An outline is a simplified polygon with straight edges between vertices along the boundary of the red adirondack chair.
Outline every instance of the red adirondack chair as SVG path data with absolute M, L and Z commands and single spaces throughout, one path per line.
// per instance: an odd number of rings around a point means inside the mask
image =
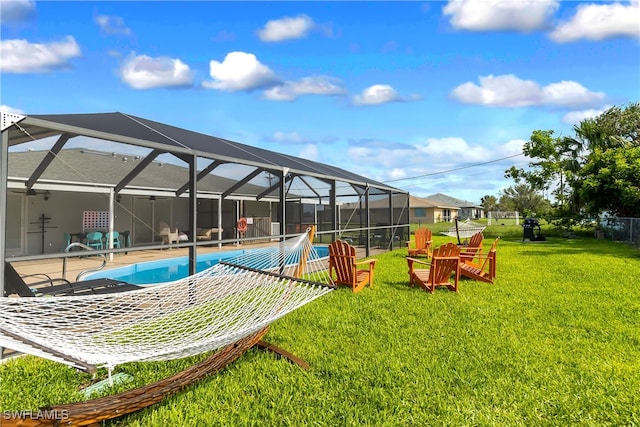
M 414 240 L 407 242 L 408 248 L 408 253 L 410 257 L 424 256 L 431 257 L 432 255 L 432 247 L 433 243 L 432 236 L 432 231 L 427 228 L 420 228 L 415 231 L 414 236 Z M 411 243 L 413 243 L 413 247 L 411 247 Z
M 466 259 L 473 260 L 476 256 L 476 254 L 480 253 L 482 249 L 483 241 L 484 237 L 482 232 L 477 232 L 471 236 L 467 244 L 465 245 L 458 245 L 460 249 L 460 255 L 461 259 L 466 260 Z
M 415 258 L 407 257 L 408 267 L 409 265 L 410 286 L 419 285 L 427 291 L 433 293 L 438 286 L 444 286 L 453 291 L 457 292 L 460 273 L 460 250 L 456 244 L 448 243 L 435 249 L 432 256 L 430 263 Z M 430 268 L 417 268 L 418 265 L 428 265 Z
M 484 254 L 481 253 L 475 254 L 474 258 L 467 258 L 461 257 L 460 271 L 462 275 L 471 279 L 490 283 L 494 283 L 496 275 L 496 248 L 500 237 L 497 237 L 493 243 L 488 253 Z M 478 259 L 477 263 L 474 259 Z
M 329 274 L 333 277 L 336 284 L 350 286 L 354 293 L 361 291 L 366 285 L 373 286 L 374 269 L 377 259 L 370 259 L 357 262 L 355 248 L 346 242 L 341 240 L 337 240 L 329 245 Z

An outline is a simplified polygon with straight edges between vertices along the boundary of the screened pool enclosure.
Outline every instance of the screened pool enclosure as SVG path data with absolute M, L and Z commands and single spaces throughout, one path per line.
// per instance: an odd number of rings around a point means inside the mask
M 336 167 L 188 130 L 122 113 L 39 115 L 2 114 L 2 146 L 0 152 L 0 210 L 1 254 L 3 260 L 21 260 L 72 256 L 65 249 L 69 243 L 95 229 L 105 233 L 119 232 L 119 246 L 110 238 L 103 239 L 102 254 L 175 246 L 188 248 L 193 267 L 198 246 L 274 241 L 305 230 L 310 224 L 317 227 L 316 243 L 328 243 L 338 238 L 348 239 L 355 245 L 365 248 L 367 255 L 372 247 L 389 248 L 403 244 L 408 236 L 409 194 L 404 191 Z M 241 217 L 248 224 L 243 232 L 237 228 Z M 163 234 L 160 223 L 167 225 L 171 234 Z

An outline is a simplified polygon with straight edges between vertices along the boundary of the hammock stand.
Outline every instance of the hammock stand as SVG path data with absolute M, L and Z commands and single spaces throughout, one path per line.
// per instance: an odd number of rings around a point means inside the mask
M 26 426 L 30 427 L 66 425 L 71 426 L 99 426 L 101 422 L 123 416 L 140 410 L 159 402 L 165 398 L 176 393 L 208 376 L 220 371 L 243 355 L 249 349 L 255 347 L 262 350 L 272 352 L 296 364 L 305 370 L 309 369 L 309 364 L 291 353 L 262 339 L 268 331 L 269 326 L 252 335 L 244 338 L 219 350 L 200 363 L 158 382 L 114 395 L 94 399 L 83 402 L 68 404 L 54 405 L 41 408 L 38 412 L 46 416 L 41 418 L 35 418 L 31 415 L 19 415 L 9 413 L 10 419 L 5 415 L 2 423 L 2 427 Z
M 60 425 L 79 426 L 99 426 L 102 421 L 113 419 L 142 409 L 154 404 L 211 374 L 218 372 L 236 360 L 252 347 L 272 352 L 287 359 L 305 369 L 309 369 L 309 364 L 296 356 L 274 345 L 262 340 L 269 329 L 268 325 L 219 349 L 205 360 L 185 370 L 158 382 L 114 395 L 102 397 L 82 402 L 48 406 L 36 412 L 8 412 L 3 414 L 2 427 L 25 426 L 56 426 Z M 46 349 L 49 355 L 83 370 L 89 371 L 96 368 L 88 364 L 83 364 L 67 355 L 52 353 L 52 349 Z M 31 347 L 38 344 L 0 328 L 0 334 L 15 341 L 19 341 Z M 303 263 L 306 263 L 309 254 L 306 249 L 300 257 L 296 272 L 302 274 Z M 266 276 L 289 277 L 265 271 Z M 328 288 L 335 289 L 335 285 L 329 283 Z M 314 229 L 309 232 L 312 240 Z M 238 265 L 237 268 L 248 268 Z

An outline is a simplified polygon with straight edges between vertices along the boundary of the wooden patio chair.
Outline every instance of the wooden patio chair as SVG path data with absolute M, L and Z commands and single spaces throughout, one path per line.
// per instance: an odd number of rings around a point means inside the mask
M 418 285 L 427 291 L 433 293 L 436 287 L 443 286 L 457 293 L 460 274 L 460 250 L 458 246 L 453 243 L 448 243 L 435 249 L 432 256 L 430 263 L 416 258 L 407 257 L 410 280 L 410 286 Z M 428 265 L 430 268 L 417 268 L 419 265 Z M 452 279 L 453 274 L 453 283 Z
M 478 253 L 472 258 L 461 257 L 460 269 L 462 275 L 468 278 L 493 284 L 496 276 L 496 248 L 500 237 L 497 237 L 493 243 L 490 249 L 486 254 Z M 473 260 L 475 259 L 479 260 L 476 262 Z
M 341 240 L 336 240 L 329 245 L 329 273 L 334 280 L 335 284 L 350 286 L 354 293 L 361 291 L 366 285 L 373 286 L 374 269 L 377 259 L 370 259 L 358 262 L 356 260 L 356 248 Z
M 416 257 L 421 256 L 431 257 L 433 249 L 432 231 L 427 228 L 420 228 L 415 231 L 414 240 L 407 242 L 408 249 L 408 253 L 410 257 Z M 413 248 L 412 246 L 413 241 Z
M 482 232 L 478 232 L 473 234 L 466 245 L 458 245 L 460 249 L 460 255 L 461 259 L 468 259 L 473 260 L 482 250 L 483 241 L 484 237 Z

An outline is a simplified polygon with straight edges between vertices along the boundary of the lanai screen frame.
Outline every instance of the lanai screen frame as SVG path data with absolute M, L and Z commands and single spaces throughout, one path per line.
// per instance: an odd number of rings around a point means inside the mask
M 189 194 L 189 274 L 195 273 L 197 245 L 193 233 L 197 226 L 197 184 L 199 176 L 206 168 L 197 171 L 198 159 L 206 159 L 214 162 L 244 165 L 268 172 L 278 178 L 278 183 L 256 196 L 256 200 L 275 194 L 280 206 L 280 233 L 283 237 L 286 233 L 287 183 L 297 179 L 304 183 L 306 178 L 313 178 L 326 183 L 330 188 L 328 196 L 316 194 L 318 202 L 328 205 L 332 213 L 334 239 L 340 237 L 344 231 L 339 223 L 338 205 L 341 199 L 351 199 L 355 196 L 363 201 L 367 214 L 365 220 L 358 223 L 357 231 L 366 232 L 367 236 L 365 247 L 368 256 L 371 228 L 368 203 L 371 198 L 389 198 L 389 224 L 409 230 L 408 217 L 408 192 L 387 185 L 336 167 L 243 144 L 122 113 L 71 114 L 51 115 L 21 115 L 2 112 L 1 116 L 2 140 L 0 152 L 0 213 L 0 259 L 6 260 L 6 239 L 7 177 L 9 147 L 31 141 L 52 137 L 59 138 L 50 150 L 52 159 L 57 149 L 61 150 L 68 139 L 81 136 L 146 148 L 150 149 L 149 162 L 161 154 L 168 153 L 184 161 L 189 167 L 189 181 L 179 190 Z M 47 166 L 47 157 L 25 184 L 25 190 L 31 189 Z M 397 196 L 406 198 L 406 214 L 397 214 L 392 201 Z M 116 188 L 116 192 L 125 188 L 129 177 L 125 177 Z M 4 261 L 0 266 L 0 278 L 4 278 Z M 222 192 L 228 196 L 236 189 L 230 188 Z M 343 190 L 348 187 L 352 192 Z M 250 180 L 250 173 L 245 179 Z

